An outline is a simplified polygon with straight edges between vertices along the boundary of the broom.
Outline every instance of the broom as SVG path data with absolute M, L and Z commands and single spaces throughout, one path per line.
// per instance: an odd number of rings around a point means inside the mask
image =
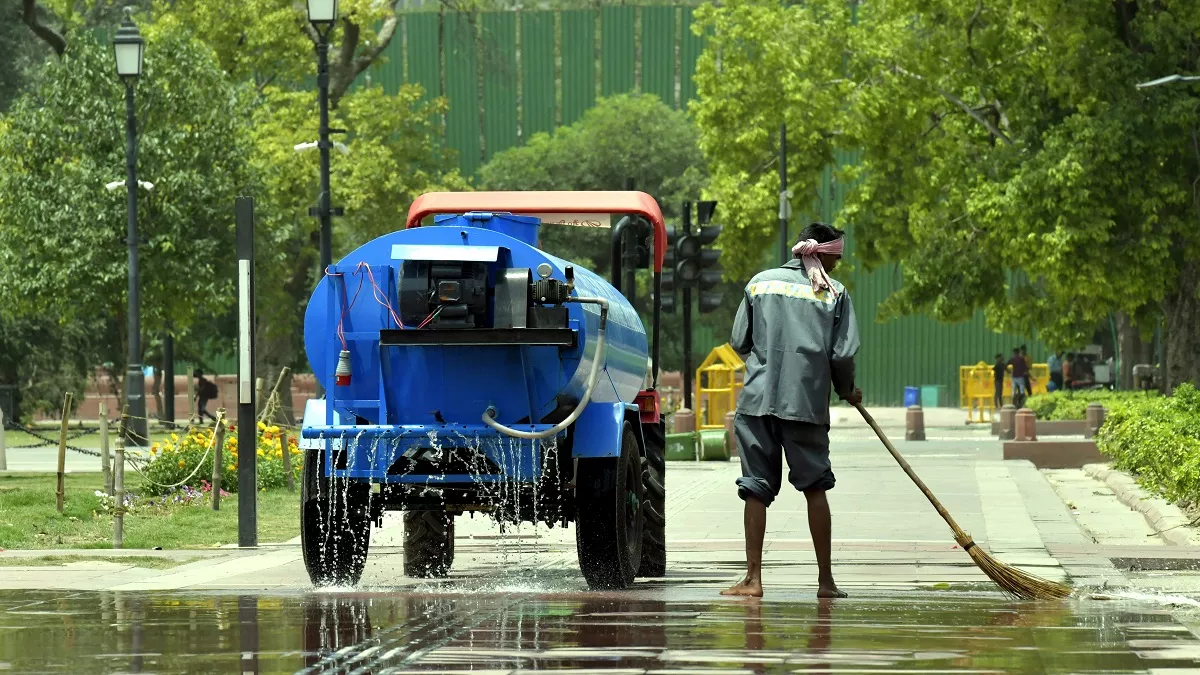
M 1068 597 L 1071 592 L 1071 587 L 1035 576 L 997 560 L 976 544 L 969 535 L 960 528 L 952 517 L 886 437 L 870 414 L 859 403 L 855 406 L 905 472 L 927 498 L 950 527 L 958 544 L 966 551 L 981 570 L 1007 593 L 1022 599 L 1054 599 Z

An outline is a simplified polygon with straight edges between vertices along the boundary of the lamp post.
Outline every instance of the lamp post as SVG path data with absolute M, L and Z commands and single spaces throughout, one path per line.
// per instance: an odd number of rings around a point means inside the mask
M 338 17 L 338 0 L 307 0 L 308 19 L 318 37 L 316 47 L 318 66 L 319 139 L 317 144 L 320 152 L 320 196 L 315 210 L 310 209 L 310 215 L 314 215 L 320 219 L 320 266 L 322 276 L 332 261 L 331 246 L 332 229 L 331 220 L 335 210 L 331 205 L 330 184 L 330 163 L 329 92 L 328 37 Z
M 114 51 L 117 73 L 125 85 L 126 119 L 127 216 L 128 278 L 128 361 L 125 382 L 125 397 L 129 407 L 130 423 L 126 428 L 126 443 L 137 446 L 147 445 L 147 430 L 144 374 L 142 368 L 142 350 L 140 330 L 140 293 L 137 215 L 136 138 L 136 122 L 134 102 L 134 90 L 136 82 L 142 71 L 145 43 L 131 17 L 133 7 L 125 7 L 125 17 L 113 40 Z

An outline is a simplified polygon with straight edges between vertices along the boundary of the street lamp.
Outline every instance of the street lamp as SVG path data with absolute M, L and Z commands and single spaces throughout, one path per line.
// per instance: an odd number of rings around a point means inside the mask
M 331 207 L 330 186 L 330 168 L 329 87 L 329 69 L 328 65 L 329 35 L 338 17 L 338 0 L 307 0 L 308 19 L 317 35 L 316 53 L 318 58 L 319 120 L 319 139 L 317 145 L 320 151 L 320 193 L 317 207 L 310 210 L 310 215 L 318 217 L 320 221 L 320 262 L 322 276 L 332 263 L 331 244 L 332 232 L 331 217 L 341 210 Z
M 126 7 L 124 19 L 113 40 L 114 53 L 117 73 L 125 85 L 126 119 L 127 216 L 128 280 L 128 359 L 125 383 L 125 394 L 129 412 L 129 423 L 125 430 L 126 442 L 132 445 L 143 446 L 148 442 L 145 394 L 145 381 L 142 366 L 142 350 L 140 328 L 140 293 L 137 218 L 136 123 L 134 100 L 135 83 L 142 72 L 145 43 L 131 17 L 133 7 Z

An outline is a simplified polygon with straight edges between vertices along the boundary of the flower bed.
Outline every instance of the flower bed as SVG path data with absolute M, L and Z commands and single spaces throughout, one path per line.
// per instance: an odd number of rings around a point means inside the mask
M 1098 448 L 1106 455 L 1113 458 L 1115 466 L 1136 476 L 1143 485 L 1173 501 L 1193 505 L 1200 501 L 1200 392 L 1189 383 L 1178 387 L 1171 397 L 1135 397 L 1114 404 L 1109 410 L 1106 420 L 1097 437 Z
M 145 495 L 163 496 L 169 494 L 170 487 L 180 482 L 182 487 L 203 491 L 211 478 L 214 452 L 214 432 L 209 430 L 190 430 L 184 434 L 173 434 L 161 444 L 151 445 L 151 458 L 143 470 L 145 477 L 141 491 Z M 280 441 L 283 434 L 279 427 L 259 423 L 257 438 L 257 485 L 259 489 L 280 488 L 286 486 L 286 476 L 283 465 L 283 452 Z M 225 437 L 221 489 L 235 493 L 238 487 L 237 470 L 240 457 L 235 425 L 230 425 Z M 303 455 L 294 436 L 288 436 L 287 449 L 290 454 L 292 472 L 297 486 L 301 477 Z

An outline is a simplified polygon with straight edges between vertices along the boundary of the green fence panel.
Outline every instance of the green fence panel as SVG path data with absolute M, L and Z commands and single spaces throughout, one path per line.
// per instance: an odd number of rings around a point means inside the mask
M 687 103 L 698 97 L 693 78 L 698 59 L 703 49 L 704 42 L 702 38 L 693 34 L 692 27 L 694 20 L 694 9 L 686 6 L 682 11 L 682 18 L 680 50 L 680 78 L 681 82 L 680 101 L 682 107 L 686 107 Z
M 596 14 L 590 10 L 570 10 L 561 12 L 562 30 L 562 124 L 567 125 L 579 119 L 585 111 L 594 105 L 596 89 L 595 62 L 595 36 Z
M 522 82 L 522 138 L 526 140 L 535 133 L 553 131 L 557 116 L 557 103 L 555 69 L 556 52 L 555 47 L 555 15 L 550 12 L 523 12 L 521 16 L 521 31 L 520 42 Z
M 601 94 L 605 96 L 633 91 L 635 87 L 635 47 L 636 7 L 621 5 L 611 5 L 601 8 Z
M 404 27 L 401 23 L 379 58 L 368 72 L 371 84 L 382 86 L 385 92 L 390 95 L 397 93 L 400 87 L 404 82 L 403 68 L 404 60 Z
M 517 114 L 517 72 L 516 15 L 510 12 L 482 14 L 481 33 L 483 59 L 481 65 L 483 70 L 484 130 L 485 150 L 488 158 L 501 151 L 517 144 L 519 122 Z
M 642 92 L 656 94 L 671 107 L 677 107 L 676 92 L 676 66 L 675 51 L 678 8 L 672 6 L 654 6 L 642 8 Z
M 480 150 L 481 145 L 477 69 L 477 53 L 478 45 L 474 24 L 469 16 L 464 14 L 446 14 L 444 29 L 446 52 L 446 94 L 450 106 L 447 118 L 447 143 L 458 151 L 459 164 L 467 175 L 473 175 L 481 163 Z
M 441 96 L 441 69 L 442 57 L 438 40 L 440 15 L 433 13 L 410 14 L 405 16 L 407 81 L 421 85 L 429 97 Z M 384 66 L 384 70 L 394 70 L 403 73 L 399 61 L 392 61 Z M 383 79 L 392 78 L 390 74 Z

